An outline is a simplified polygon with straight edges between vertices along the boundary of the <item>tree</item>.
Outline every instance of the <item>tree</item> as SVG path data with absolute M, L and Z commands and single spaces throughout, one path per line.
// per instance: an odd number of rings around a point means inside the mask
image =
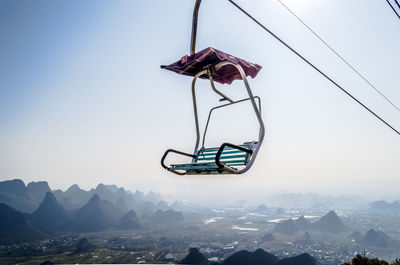
M 381 260 L 378 258 L 370 258 L 357 254 L 356 257 L 353 258 L 351 263 L 347 262 L 342 264 L 343 265 L 389 265 L 389 263 L 383 260 Z M 400 265 L 400 263 L 398 264 L 394 263 L 391 265 Z
M 400 258 L 398 258 L 394 260 L 391 264 L 392 265 L 400 265 Z

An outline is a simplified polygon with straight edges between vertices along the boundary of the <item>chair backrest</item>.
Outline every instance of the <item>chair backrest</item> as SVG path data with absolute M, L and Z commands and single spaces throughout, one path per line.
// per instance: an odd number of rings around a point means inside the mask
M 246 165 L 249 160 L 250 156 L 244 151 L 229 147 L 225 147 L 220 157 L 220 162 L 228 165 L 233 166 Z M 219 148 L 215 147 L 213 148 L 203 148 L 199 150 L 197 154 L 194 162 L 205 163 L 214 163 L 217 152 Z M 239 146 L 248 149 L 253 149 L 254 143 L 245 143 Z

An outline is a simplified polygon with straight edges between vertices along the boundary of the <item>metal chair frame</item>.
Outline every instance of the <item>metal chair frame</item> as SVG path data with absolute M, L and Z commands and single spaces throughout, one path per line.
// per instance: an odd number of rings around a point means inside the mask
M 200 150 L 204 148 L 204 144 L 207 130 L 212 112 L 216 109 L 232 105 L 248 100 L 250 100 L 253 109 L 257 118 L 259 125 L 259 138 L 254 149 L 255 150 L 248 150 L 240 146 L 234 145 L 230 143 L 223 143 L 218 150 L 215 161 L 219 168 L 219 172 L 235 174 L 242 174 L 249 170 L 253 164 L 263 141 L 265 133 L 265 127 L 261 115 L 261 101 L 259 97 L 253 95 L 243 68 L 239 64 L 228 61 L 223 61 L 216 64 L 207 66 L 193 77 L 192 84 L 192 97 L 196 131 L 196 141 L 193 154 L 186 153 L 171 149 L 168 149 L 164 154 L 161 160 L 161 165 L 166 169 L 178 175 L 186 175 L 188 172 L 181 172 L 174 170 L 170 167 L 166 166 L 164 162 L 168 154 L 172 152 L 190 157 L 192 157 L 192 163 L 196 162 L 197 155 Z M 212 90 L 219 95 L 225 100 L 229 101 L 229 103 L 215 107 L 210 110 L 203 136 L 202 146 L 199 150 L 200 138 L 200 133 L 195 86 L 198 78 L 203 75 L 207 75 L 209 79 Z M 235 67 L 240 74 L 245 86 L 248 98 L 235 101 L 231 99 L 221 92 L 215 87 L 211 69 L 216 71 L 227 65 L 231 65 Z M 223 163 L 219 159 L 225 147 L 234 148 L 248 153 L 252 156 L 247 161 L 244 168 L 240 169 L 234 168 Z M 195 53 L 197 29 L 198 14 L 200 6 L 202 0 L 196 0 L 193 15 L 191 45 L 191 54 Z M 259 106 L 257 106 L 255 99 L 258 99 Z
M 179 172 L 171 168 L 166 166 L 164 162 L 167 155 L 171 152 L 192 157 L 192 163 L 195 163 L 197 155 L 200 149 L 204 147 L 205 138 L 212 112 L 216 109 L 228 106 L 249 100 L 251 103 L 259 124 L 259 138 L 255 148 L 252 152 L 251 157 L 246 164 L 244 168 L 240 169 L 237 169 L 224 164 L 216 159 L 216 163 L 221 167 L 221 169 L 229 172 L 233 174 L 241 174 L 247 172 L 253 164 L 263 141 L 265 133 L 265 127 L 261 115 L 261 101 L 259 97 L 253 95 L 245 74 L 241 66 L 238 64 L 227 61 L 223 61 L 214 66 L 216 70 L 227 65 L 233 65 L 239 72 L 244 83 L 247 93 L 249 97 L 241 100 L 233 101 L 224 94 L 216 89 L 210 68 L 209 66 L 195 75 L 192 82 L 192 97 L 194 114 L 196 131 L 196 141 L 193 153 L 193 155 L 171 149 L 167 150 L 162 158 L 161 163 L 163 167 L 172 172 L 179 175 L 185 175 L 186 173 Z M 196 93 L 196 80 L 203 75 L 208 75 L 213 91 L 224 98 L 229 101 L 229 103 L 215 107 L 210 110 L 203 136 L 202 147 L 199 149 L 200 139 L 200 132 L 198 115 Z M 220 156 L 226 146 L 235 147 L 233 148 L 241 149 L 240 147 L 229 143 L 224 143 L 218 151 Z M 257 106 L 256 99 L 258 100 L 259 106 Z

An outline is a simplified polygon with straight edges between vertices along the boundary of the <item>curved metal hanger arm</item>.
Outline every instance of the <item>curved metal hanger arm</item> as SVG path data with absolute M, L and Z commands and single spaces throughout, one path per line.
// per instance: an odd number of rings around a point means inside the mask
M 263 141 L 265 134 L 265 127 L 259 110 L 255 101 L 255 97 L 254 97 L 247 80 L 246 75 L 242 67 L 238 64 L 227 61 L 216 65 L 216 69 L 224 66 L 228 64 L 233 65 L 239 72 L 241 76 L 245 86 L 252 105 L 254 111 L 258 120 L 260 127 L 259 139 L 256 147 L 253 151 L 253 153 L 250 160 L 247 164 L 245 168 L 241 169 L 242 170 L 235 169 L 229 166 L 222 163 L 219 163 L 224 167 L 222 168 L 234 174 L 240 174 L 244 173 L 248 170 L 249 170 L 252 165 L 254 162 Z
M 196 130 L 196 142 L 193 154 L 196 155 L 197 153 L 200 141 L 200 134 L 199 121 L 198 117 L 197 104 L 195 88 L 196 81 L 201 75 L 206 74 L 207 74 L 207 70 L 206 69 L 202 71 L 201 71 L 195 75 L 192 81 L 192 97 L 194 114 Z

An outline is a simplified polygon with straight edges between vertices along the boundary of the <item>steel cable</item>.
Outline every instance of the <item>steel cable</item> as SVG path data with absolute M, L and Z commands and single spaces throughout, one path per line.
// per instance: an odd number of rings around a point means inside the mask
M 354 67 L 342 56 L 331 46 L 325 41 L 311 28 L 299 17 L 286 5 L 280 0 L 276 0 L 286 9 L 298 20 L 316 37 L 328 48 L 340 59 L 350 68 L 361 78 L 371 87 L 382 97 L 398 111 L 400 112 L 400 108 L 397 106 L 387 97 L 363 75 Z
M 233 5 L 252 20 L 277 40 L 305 62 L 315 70 L 318 72 L 332 83 L 348 96 L 355 101 L 369 112 L 392 130 L 400 136 L 400 132 L 378 115 L 350 93 L 321 70 L 316 66 L 304 57 L 288 44 L 280 38 L 260 22 L 252 16 L 246 11 L 232 0 L 227 0 Z

